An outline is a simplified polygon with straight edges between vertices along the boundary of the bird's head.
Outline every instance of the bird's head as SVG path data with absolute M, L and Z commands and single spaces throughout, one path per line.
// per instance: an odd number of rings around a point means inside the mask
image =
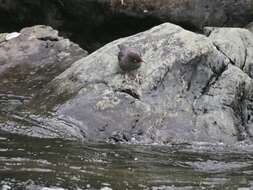
M 136 53 L 132 52 L 129 53 L 129 58 L 131 62 L 136 63 L 140 63 L 144 62 L 140 55 Z

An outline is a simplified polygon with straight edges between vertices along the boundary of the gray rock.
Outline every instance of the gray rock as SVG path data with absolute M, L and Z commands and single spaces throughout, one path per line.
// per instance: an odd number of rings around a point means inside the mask
M 171 143 L 191 143 L 195 141 L 208 142 L 219 142 L 231 144 L 241 140 L 251 140 L 253 131 L 253 120 L 252 116 L 253 104 L 253 88 L 251 67 L 252 63 L 252 33 L 245 29 L 235 28 L 205 28 L 206 36 L 188 31 L 176 25 L 165 23 L 147 31 L 111 42 L 88 56 L 77 60 L 74 64 L 70 64 L 68 69 L 55 75 L 45 82 L 42 89 L 33 88 L 34 95 L 26 102 L 26 108 L 14 113 L 10 111 L 6 120 L 1 119 L 1 129 L 9 132 L 49 138 L 56 138 L 75 139 L 91 141 L 164 144 Z M 135 73 L 121 73 L 118 64 L 118 44 L 124 44 L 139 50 L 145 62 Z M 38 43 L 44 40 L 57 43 L 59 38 L 54 32 L 50 35 L 44 32 L 35 35 L 31 28 L 22 30 L 20 36 L 12 40 L 19 40 L 24 37 L 22 31 L 27 31 L 29 35 L 25 41 L 34 40 Z M 17 95 L 27 97 L 29 90 L 17 90 Z M 15 89 L 10 83 L 6 83 L 10 89 Z M 7 71 L 7 67 L 2 67 L 3 74 Z M 26 89 L 28 85 L 21 83 L 22 87 Z M 37 77 L 41 72 L 33 76 L 32 80 Z M 16 100 L 15 96 L 6 98 Z M 21 61 L 20 67 L 26 63 Z M 51 114 L 49 116 L 43 115 L 43 113 Z M 49 56 L 45 60 L 51 60 Z M 16 76 L 20 76 L 19 71 Z M 21 76 L 26 76 L 22 72 Z
M 224 55 L 228 57 L 233 64 L 240 68 L 252 78 L 253 74 L 253 34 L 246 29 L 240 28 L 205 28 L 205 31 L 209 31 L 209 37 L 213 42 L 213 43 Z
M 0 44 L 0 80 L 2 81 L 0 84 L 0 92 L 24 96 L 30 96 L 35 93 L 36 90 L 39 90 L 55 77 L 69 67 L 70 67 L 73 62 L 87 55 L 87 52 L 83 50 L 77 45 L 64 38 L 58 36 L 58 31 L 54 30 L 50 27 L 46 26 L 35 26 L 33 27 L 25 28 L 20 31 L 21 35 L 16 38 L 6 41 L 2 41 Z
M 79 128 L 77 133 L 75 133 L 75 127 L 71 128 L 68 123 L 61 119 L 52 119 L 50 125 L 46 119 L 36 117 L 28 114 L 23 108 L 32 98 L 37 93 L 54 78 L 70 66 L 77 60 L 87 55 L 87 52 L 83 50 L 77 45 L 62 37 L 58 37 L 58 32 L 47 26 L 35 26 L 33 27 L 25 28 L 20 31 L 21 34 L 17 37 L 9 40 L 0 40 L 0 114 L 0 128 L 3 130 L 14 133 L 25 134 L 30 136 L 49 137 L 55 137 L 72 138 L 72 136 L 82 137 Z M 75 134 L 73 136 L 71 130 Z
M 252 119 L 252 87 L 251 82 L 253 75 L 253 34 L 246 29 L 238 28 L 212 28 L 209 34 L 209 38 L 213 41 L 213 43 L 216 47 L 220 51 L 230 60 L 232 64 L 240 69 L 239 71 L 247 74 L 246 79 L 243 73 L 239 75 L 238 71 L 234 71 L 239 69 L 234 68 L 232 73 L 230 75 L 230 83 L 233 84 L 230 89 L 235 92 L 229 92 L 227 96 L 222 99 L 226 99 L 230 101 L 229 105 L 232 105 L 233 110 L 239 118 L 238 126 L 239 131 L 244 131 L 241 138 L 244 138 L 246 132 L 248 136 L 252 137 L 252 126 L 253 128 Z M 236 95 L 237 97 L 235 100 L 233 97 L 227 98 L 232 95 Z
M 251 116 L 252 92 L 252 80 L 247 69 L 243 72 L 240 59 L 235 63 L 233 58 L 219 48 L 217 43 L 222 36 L 210 31 L 209 37 L 191 32 L 172 24 L 166 23 L 141 33 L 112 42 L 88 56 L 78 61 L 52 81 L 36 98 L 37 108 L 43 107 L 46 111 L 53 110 L 59 115 L 70 118 L 79 126 L 85 135 L 85 140 L 99 141 L 141 143 L 154 143 L 163 144 L 199 141 L 212 142 L 234 143 L 239 140 L 251 138 Z M 117 61 L 118 50 L 117 45 L 122 43 L 140 50 L 142 57 L 146 61 L 133 77 L 119 72 Z M 234 29 L 242 36 L 250 37 L 246 30 Z M 59 97 L 65 101 L 49 101 L 55 97 Z M 243 48 L 250 48 L 250 42 L 244 44 Z M 236 38 L 236 44 L 240 45 L 240 41 Z M 226 44 L 226 37 L 224 35 L 224 44 Z M 249 61 L 246 65 L 251 65 Z

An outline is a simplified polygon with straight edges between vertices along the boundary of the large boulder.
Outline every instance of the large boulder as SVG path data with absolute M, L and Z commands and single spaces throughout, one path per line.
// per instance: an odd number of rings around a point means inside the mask
M 235 66 L 245 73 L 246 73 L 248 78 L 250 77 L 250 81 L 253 77 L 253 35 L 249 30 L 241 28 L 205 28 L 206 33 L 212 41 L 215 47 L 230 60 L 231 64 Z M 243 138 L 246 134 L 252 138 L 253 127 L 252 118 L 252 110 L 253 106 L 252 97 L 252 84 L 242 80 L 243 75 L 237 76 L 236 72 L 230 74 L 230 78 L 236 83 L 230 88 L 238 92 L 230 93 L 229 93 L 226 98 L 231 95 L 235 96 L 235 93 L 239 96 L 234 100 L 233 104 L 233 110 L 238 114 L 240 114 L 236 116 L 239 117 L 238 130 L 245 132 L 241 138 Z
M 37 105 L 32 109 L 42 112 L 54 111 L 56 114 L 55 118 L 60 117 L 70 121 L 81 130 L 84 139 L 95 141 L 111 141 L 116 142 L 120 141 L 134 143 L 156 143 L 163 144 L 170 143 L 199 141 L 233 143 L 237 141 L 251 138 L 252 81 L 249 69 L 252 64 L 250 53 L 246 55 L 247 59 L 232 58 L 241 56 L 239 51 L 235 48 L 236 44 L 242 45 L 243 50 L 252 48 L 252 41 L 245 42 L 247 38 L 253 37 L 251 33 L 241 29 L 224 29 L 226 34 L 232 33 L 236 43 L 226 52 L 221 45 L 228 43 L 227 39 L 230 35 L 223 37 L 224 44 L 220 42 L 223 35 L 218 35 L 223 29 L 209 30 L 209 37 L 188 31 L 176 25 L 166 23 L 130 37 L 120 39 L 110 43 L 88 56 L 79 60 L 68 69 L 57 77 L 41 92 L 31 102 L 30 106 Z M 139 70 L 131 74 L 123 74 L 119 71 L 117 56 L 119 50 L 117 44 L 124 44 L 134 47 L 140 51 L 145 62 Z M 238 39 L 238 35 L 243 37 Z
M 21 114 L 21 111 L 25 104 L 29 102 L 35 94 L 38 94 L 47 84 L 50 81 L 69 67 L 76 61 L 81 58 L 86 56 L 87 52 L 83 50 L 76 44 L 65 38 L 58 36 L 58 32 L 50 27 L 41 25 L 22 29 L 20 33 L 2 34 L 0 36 L 0 115 L 1 129 L 4 129 L 10 132 L 16 132 L 20 131 L 23 134 L 43 134 L 43 125 L 41 121 L 29 118 L 26 113 Z M 55 137 L 53 127 L 49 130 L 52 131 L 46 135 Z M 37 126 L 36 130 L 32 128 Z M 15 38 L 11 38 L 12 35 Z M 41 128 L 38 131 L 37 128 Z
M 205 30 L 206 35 L 211 39 L 213 43 L 216 47 L 220 51 L 227 57 L 229 58 L 231 62 L 242 70 L 246 73 L 252 78 L 253 76 L 253 67 L 252 69 L 253 63 L 253 41 L 252 34 L 249 30 L 241 28 L 224 28 L 206 27 Z
M 16 95 L 31 96 L 36 90 L 40 90 L 46 84 L 69 67 L 77 60 L 87 55 L 87 52 L 83 50 L 77 45 L 62 37 L 58 37 L 58 32 L 50 27 L 41 25 L 22 29 L 18 37 L 0 42 L 0 80 L 2 81 L 0 84 L 0 93 L 15 93 Z

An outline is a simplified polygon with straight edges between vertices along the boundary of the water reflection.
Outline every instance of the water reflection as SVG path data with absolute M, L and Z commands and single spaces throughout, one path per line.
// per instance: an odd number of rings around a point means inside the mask
M 0 189 L 5 190 L 11 189 L 46 190 L 53 189 L 57 190 L 68 189 L 101 189 L 105 190 L 116 189 L 149 189 L 153 190 L 168 189 L 229 189 L 248 188 L 253 187 L 253 171 L 252 160 L 253 152 L 248 149 L 243 150 L 241 149 L 231 151 L 231 149 L 224 146 L 197 144 L 199 145 L 173 145 L 164 147 L 152 146 L 117 145 L 101 144 L 83 144 L 76 142 L 49 139 L 51 140 L 23 137 L 12 135 L 0 134 Z

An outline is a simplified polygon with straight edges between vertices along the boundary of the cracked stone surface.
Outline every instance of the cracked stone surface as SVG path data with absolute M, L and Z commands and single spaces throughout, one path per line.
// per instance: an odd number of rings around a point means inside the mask
M 232 108 L 238 118 L 238 131 L 242 132 L 240 138 L 245 139 L 245 136 L 252 138 L 252 94 L 252 87 L 251 83 L 253 74 L 252 67 L 253 69 L 253 34 L 249 30 L 241 28 L 206 28 L 209 37 L 213 42 L 216 47 L 230 60 L 233 66 L 238 68 L 233 68 L 230 78 L 234 80 L 237 79 L 236 83 L 231 81 L 232 86 L 231 89 L 233 88 L 237 91 L 228 94 L 230 94 L 238 96 L 230 104 L 226 104 L 230 106 L 233 105 Z M 239 72 L 244 72 L 237 76 L 238 71 L 234 72 L 240 68 Z M 231 64 L 229 68 L 232 68 Z M 245 77 L 245 73 L 247 74 Z
M 241 28 L 205 28 L 206 31 L 210 30 L 209 37 L 213 42 L 216 47 L 227 57 L 228 57 L 233 64 L 240 68 L 252 78 L 253 74 L 253 41 L 253 36 L 251 32 L 249 30 Z
M 237 53 L 236 44 L 241 45 L 245 48 L 238 48 L 244 52 L 246 47 L 250 52 L 251 42 L 239 41 L 248 38 L 250 34 L 242 29 L 235 29 L 243 38 L 236 37 L 232 56 L 219 45 L 226 45 L 226 38 L 230 37 L 228 33 L 223 37 L 224 43 L 220 42 L 223 38 L 213 29 L 209 31 L 209 36 L 194 33 L 172 24 L 166 23 L 139 34 L 111 42 L 88 56 L 75 62 L 71 67 L 57 77 L 32 101 L 37 110 L 55 111 L 56 115 L 78 121 L 78 125 L 85 135 L 85 140 L 98 141 L 139 143 L 156 143 L 161 144 L 199 141 L 212 142 L 234 143 L 240 140 L 250 140 L 251 136 L 252 88 L 252 80 L 247 69 L 252 62 L 248 59 L 249 53 L 245 63 L 245 54 Z M 146 63 L 140 69 L 133 73 L 135 77 L 129 76 L 120 72 L 117 59 L 118 50 L 117 45 L 122 43 L 138 49 Z M 57 102 L 56 97 L 64 97 L 64 102 Z

